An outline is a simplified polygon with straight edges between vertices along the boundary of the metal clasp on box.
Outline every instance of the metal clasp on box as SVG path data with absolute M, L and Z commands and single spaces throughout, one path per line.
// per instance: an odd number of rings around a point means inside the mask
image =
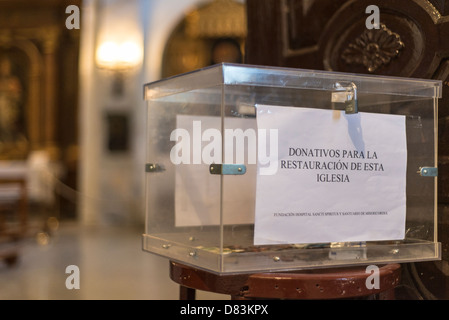
M 211 174 L 232 175 L 242 175 L 246 173 L 246 166 L 242 164 L 211 164 L 209 167 L 209 171 Z
M 438 175 L 438 168 L 434 167 L 420 167 L 418 172 L 421 176 L 426 177 L 437 177 Z
M 336 91 L 332 93 L 331 101 L 334 103 L 345 103 L 345 114 L 354 114 L 358 113 L 357 86 L 352 82 L 337 82 L 334 87 Z

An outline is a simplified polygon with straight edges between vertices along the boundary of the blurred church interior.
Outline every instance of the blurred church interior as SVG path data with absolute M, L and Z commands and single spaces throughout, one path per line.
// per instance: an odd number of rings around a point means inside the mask
M 0 299 L 27 299 L 90 298 L 177 299 L 178 290 L 168 277 L 168 266 L 163 259 L 141 252 L 141 236 L 144 231 L 144 179 L 146 124 L 146 105 L 143 99 L 143 84 L 220 62 L 243 62 L 246 27 L 245 4 L 241 1 L 218 0 L 214 1 L 190 0 L 174 1 L 144 0 L 0 0 L 0 7 L 0 206 Z M 86 255 L 79 246 L 80 236 L 90 231 L 99 237 L 111 230 L 117 230 L 107 246 L 91 256 L 101 262 L 103 255 L 110 255 L 116 264 L 122 261 L 119 248 L 130 241 L 137 260 L 130 265 L 146 263 L 147 270 L 137 267 L 144 275 L 135 274 L 133 282 L 146 289 L 128 288 L 136 294 L 122 295 L 124 288 L 99 290 L 98 295 L 90 295 L 89 285 L 101 289 L 101 280 L 91 284 L 85 279 L 85 288 L 78 296 L 66 289 L 63 281 L 54 293 L 50 287 L 34 291 L 28 288 L 34 284 L 14 279 L 12 273 L 23 279 L 29 271 L 35 279 L 56 273 L 49 267 L 46 275 L 38 275 L 39 264 L 75 264 Z M 58 247 L 72 231 L 73 249 L 62 249 L 66 253 L 57 253 Z M 61 266 L 55 276 L 65 280 L 65 267 Z M 147 273 L 154 273 L 146 285 L 140 283 Z M 59 262 L 52 261 L 48 254 L 58 258 Z M 39 262 L 27 260 L 30 254 Z M 116 272 L 127 273 L 125 266 Z M 73 259 L 64 260 L 73 251 Z M 118 248 L 108 247 L 116 241 Z
M 339 30 L 341 24 L 357 21 L 349 13 L 352 8 L 365 7 L 373 1 L 357 0 L 19 0 L 0 0 L 0 299 L 178 299 L 179 289 L 168 277 L 168 260 L 141 251 L 141 237 L 145 227 L 145 182 L 146 104 L 143 98 L 143 84 L 222 62 L 262 64 L 370 73 L 362 65 L 354 66 L 337 60 L 346 40 L 326 35 L 324 31 Z M 407 65 L 401 65 L 398 59 L 380 66 L 374 73 L 416 77 L 431 77 L 448 81 L 448 41 L 424 41 L 419 32 L 430 32 L 435 25 L 442 30 L 440 36 L 448 36 L 449 1 L 406 0 L 392 2 L 387 21 L 401 33 Z M 402 289 L 424 287 L 425 280 L 432 282 L 425 290 L 409 289 L 406 296 L 414 298 L 446 297 L 447 265 L 445 261 L 428 269 L 412 269 L 423 276 L 418 284 L 404 283 Z M 67 265 L 78 265 L 82 275 L 80 290 L 68 290 L 65 285 Z M 447 155 L 447 109 L 443 107 L 440 148 L 443 155 Z M 439 194 L 442 213 L 448 209 L 447 175 L 442 175 Z M 199 291 L 197 299 L 229 299 L 222 295 Z M 430 56 L 427 50 L 433 50 L 440 59 L 436 62 L 420 59 L 419 54 Z M 343 35 L 354 39 L 357 30 L 348 28 Z M 446 156 L 440 158 L 444 173 L 449 162 Z M 446 261 L 447 241 L 443 241 L 443 257 Z M 367 19 L 363 11 L 357 18 L 359 22 Z M 403 17 L 414 16 L 416 26 Z M 379 5 L 389 6 L 391 2 L 378 0 Z M 442 215 L 441 226 L 446 227 L 446 215 Z M 332 18 L 339 13 L 346 19 Z M 409 48 L 419 48 L 409 54 Z M 397 20 L 395 12 L 402 12 Z M 427 73 L 430 64 L 434 70 Z

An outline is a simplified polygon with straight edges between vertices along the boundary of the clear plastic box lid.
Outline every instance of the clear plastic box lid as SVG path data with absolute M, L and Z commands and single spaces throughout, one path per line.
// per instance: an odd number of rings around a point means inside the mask
M 155 99 L 187 91 L 216 86 L 221 84 L 232 85 L 264 86 L 290 88 L 318 90 L 326 91 L 335 89 L 336 74 L 338 80 L 351 82 L 355 84 L 359 93 L 407 96 L 430 98 L 442 98 L 441 80 L 431 80 L 384 76 L 366 75 L 302 69 L 286 68 L 223 63 L 165 79 L 153 82 L 145 85 L 145 100 Z

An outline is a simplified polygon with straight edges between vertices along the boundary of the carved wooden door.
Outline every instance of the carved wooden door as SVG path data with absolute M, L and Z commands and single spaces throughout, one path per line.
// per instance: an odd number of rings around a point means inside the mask
M 248 30 L 246 54 L 246 62 L 252 64 L 280 66 L 393 76 L 439 79 L 443 81 L 443 97 L 439 102 L 439 173 L 438 182 L 439 214 L 438 235 L 443 247 L 442 253 L 443 261 L 415 263 L 404 265 L 404 288 L 413 288 L 403 293 L 412 298 L 416 297 L 445 299 L 449 298 L 449 256 L 448 252 L 449 242 L 449 146 L 449 0 L 256 0 L 247 0 Z M 371 23 L 370 14 L 375 12 L 366 9 L 373 4 L 379 9 L 380 24 L 378 29 L 368 29 L 367 20 Z

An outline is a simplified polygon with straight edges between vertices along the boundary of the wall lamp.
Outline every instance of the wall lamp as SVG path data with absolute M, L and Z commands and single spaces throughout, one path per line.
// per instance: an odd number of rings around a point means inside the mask
M 96 63 L 99 68 L 111 71 L 113 72 L 113 78 L 112 91 L 114 95 L 122 95 L 124 88 L 124 75 L 141 64 L 143 56 L 143 47 L 136 42 L 130 41 L 126 41 L 121 43 L 110 41 L 105 41 L 98 46 L 96 52 Z

